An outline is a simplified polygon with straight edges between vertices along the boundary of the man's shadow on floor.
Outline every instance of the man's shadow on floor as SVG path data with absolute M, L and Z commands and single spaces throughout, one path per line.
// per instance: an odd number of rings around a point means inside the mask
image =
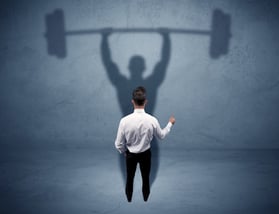
M 130 78 L 128 78 L 121 73 L 116 64 L 112 59 L 108 39 L 112 32 L 108 29 L 104 29 L 102 33 L 101 52 L 102 61 L 104 65 L 107 74 L 113 86 L 116 88 L 119 105 L 122 112 L 122 116 L 125 116 L 133 112 L 133 107 L 131 103 L 133 89 L 139 86 L 144 86 L 147 91 L 147 98 L 148 102 L 145 109 L 147 113 L 152 115 L 155 109 L 158 89 L 163 82 L 165 78 L 168 64 L 170 59 L 170 55 L 171 45 L 169 34 L 167 30 L 162 29 L 158 31 L 162 37 L 163 40 L 161 53 L 161 57 L 159 61 L 155 66 L 151 75 L 146 78 L 143 78 L 143 73 L 146 69 L 145 65 L 145 61 L 143 57 L 138 55 L 132 56 L 129 63 Z M 154 138 L 151 143 L 151 150 L 152 154 L 151 165 L 150 184 L 152 185 L 156 178 L 159 166 L 160 153 L 159 150 L 158 141 Z M 119 164 L 121 171 L 124 183 L 126 179 L 126 175 L 125 158 L 123 154 L 119 154 Z

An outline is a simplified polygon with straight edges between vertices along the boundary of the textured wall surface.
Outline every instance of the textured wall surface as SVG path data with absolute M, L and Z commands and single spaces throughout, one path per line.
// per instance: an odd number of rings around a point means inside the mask
M 67 56 L 61 59 L 48 55 L 45 37 L 45 16 L 57 8 L 64 10 L 66 30 L 112 27 L 138 27 L 155 28 L 160 27 L 210 29 L 212 10 L 219 8 L 231 16 L 231 29 L 232 35 L 228 54 L 217 59 L 213 59 L 208 55 L 210 38 L 206 36 L 171 34 L 171 42 L 170 57 L 164 79 L 158 87 L 153 112 L 164 126 L 172 112 L 177 118 L 177 123 L 169 139 L 173 143 L 166 147 L 202 148 L 279 148 L 279 97 L 279 68 L 278 5 L 275 1 L 138 1 L 71 1 L 7 1 L 1 4 L 0 19 L 1 32 L 0 37 L 0 144 L 11 145 L 47 146 L 51 145 L 74 146 L 84 145 L 105 148 L 111 147 L 122 114 L 116 88 L 111 82 L 102 61 L 100 52 L 101 38 L 99 34 L 67 37 Z M 137 34 L 127 34 L 115 33 L 110 36 L 109 43 L 112 58 L 117 65 L 121 73 L 129 79 L 128 63 L 133 55 L 141 55 L 144 59 L 146 67 L 144 77 L 148 77 L 159 60 L 163 41 L 160 35 L 155 33 Z M 130 105 L 130 97 L 125 101 Z
M 0 202 L 0 213 L 10 214 L 21 213 L 27 214 L 80 213 L 148 213 L 233 214 L 238 213 L 279 214 L 279 158 L 279 24 L 278 1 L 266 0 L 122 0 L 7 0 L 0 3 Z M 130 91 L 139 84 L 144 84 L 148 89 L 149 102 L 146 110 L 158 118 L 162 126 L 166 124 L 170 115 L 175 114 L 177 121 L 170 134 L 160 146 L 158 140 L 152 143 L 151 195 L 148 203 L 143 202 L 141 195 L 141 178 L 138 170 L 136 174 L 133 203 L 127 203 L 124 192 L 125 166 L 113 145 L 119 121 L 122 116 L 132 111 Z M 169 38 L 163 33 L 113 33 L 106 38 L 100 34 L 67 36 L 65 56 L 58 58 L 49 53 L 46 40 L 46 20 L 57 7 L 64 13 L 65 30 L 85 30 L 109 28 L 166 28 L 210 30 L 213 11 L 218 8 L 230 17 L 231 37 L 227 54 L 215 59 L 210 52 L 210 36 L 170 33 Z M 220 37 L 226 26 L 217 30 L 217 46 L 222 44 Z M 54 41 L 54 49 L 61 46 L 61 41 Z M 133 72 L 142 69 L 144 64 L 145 70 L 143 74 Z M 52 25 L 57 28 L 58 22 L 55 18 Z M 112 67 L 111 60 L 117 65 Z

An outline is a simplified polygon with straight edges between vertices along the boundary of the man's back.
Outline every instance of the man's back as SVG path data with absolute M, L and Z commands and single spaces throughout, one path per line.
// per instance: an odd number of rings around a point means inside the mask
M 130 152 L 136 153 L 143 152 L 148 149 L 150 148 L 150 143 L 153 137 L 154 131 L 155 126 L 156 128 L 156 119 L 152 116 L 146 113 L 145 113 L 143 109 L 136 109 L 133 113 L 125 117 L 121 120 L 123 127 L 126 143 L 126 145 Z
M 145 151 L 151 147 L 150 143 L 154 136 L 162 140 L 170 130 L 172 124 L 169 122 L 165 128 L 161 129 L 160 125 L 157 119 L 149 114 L 145 113 L 144 109 L 135 109 L 133 113 L 121 119 L 117 136 L 115 143 L 117 149 L 121 152 L 125 151 L 124 145 L 129 151 L 133 153 L 139 153 Z

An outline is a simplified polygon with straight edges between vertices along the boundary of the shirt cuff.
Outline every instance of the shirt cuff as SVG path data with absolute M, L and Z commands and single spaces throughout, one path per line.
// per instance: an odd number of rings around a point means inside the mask
M 122 154 L 126 152 L 126 149 L 124 148 L 119 148 L 116 150 L 118 150 L 120 154 Z
M 173 125 L 170 121 L 169 123 L 168 121 L 167 128 L 170 130 Z

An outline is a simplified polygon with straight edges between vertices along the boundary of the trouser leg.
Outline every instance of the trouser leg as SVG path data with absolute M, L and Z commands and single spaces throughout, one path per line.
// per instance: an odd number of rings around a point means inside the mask
M 126 172 L 127 176 L 126 181 L 126 195 L 128 202 L 131 202 L 132 199 L 133 189 L 134 178 L 137 165 L 137 161 L 135 155 L 132 154 L 128 152 L 126 154 Z
M 142 178 L 142 190 L 144 201 L 147 201 L 150 193 L 150 185 L 149 181 L 151 165 L 151 154 L 150 150 L 145 151 L 147 152 L 142 153 L 139 161 L 140 165 L 140 169 Z

